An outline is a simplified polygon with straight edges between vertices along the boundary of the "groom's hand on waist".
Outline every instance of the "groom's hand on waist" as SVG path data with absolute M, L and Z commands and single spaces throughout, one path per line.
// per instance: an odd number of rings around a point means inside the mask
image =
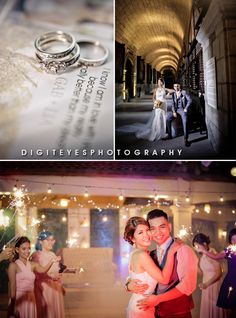
M 149 295 L 151 296 L 146 296 L 146 297 L 142 299 L 137 301 L 137 306 L 140 310 L 144 310 L 145 311 L 158 305 L 159 303 L 159 299 L 158 295 Z
M 130 279 L 128 282 L 128 291 L 129 291 L 133 293 L 140 294 L 144 294 L 145 292 L 148 288 L 149 287 L 148 284 L 146 284 L 142 283 L 142 281 L 138 279 Z

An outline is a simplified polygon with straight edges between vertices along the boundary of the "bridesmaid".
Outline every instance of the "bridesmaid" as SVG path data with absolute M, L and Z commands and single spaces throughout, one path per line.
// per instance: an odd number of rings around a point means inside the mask
M 200 247 L 202 253 L 215 260 L 220 260 L 225 258 L 228 263 L 228 271 L 225 277 L 221 286 L 217 302 L 217 307 L 223 308 L 227 310 L 227 317 L 232 318 L 236 318 L 236 277 L 235 273 L 236 263 L 236 228 L 233 228 L 229 233 L 228 241 L 230 245 L 221 252 L 217 254 L 212 253 Z
M 58 262 L 53 264 L 53 265 L 47 273 L 43 274 L 36 274 L 35 289 L 36 300 L 37 306 L 37 318 L 65 318 L 64 301 L 63 297 L 64 291 L 60 278 L 59 269 L 60 271 L 59 262 Z M 55 240 L 52 233 L 48 231 L 42 231 L 38 237 L 38 241 L 36 245 L 36 252 L 32 256 L 32 260 L 38 263 L 43 266 L 52 259 L 56 257 L 55 253 L 52 250 L 55 243 Z
M 200 318 L 222 318 L 226 317 L 224 310 L 220 308 L 216 305 L 220 287 L 222 274 L 222 270 L 220 264 L 216 261 L 210 258 L 202 252 L 202 250 L 207 251 L 215 255 L 216 251 L 210 246 L 210 241 L 209 237 L 202 233 L 198 233 L 193 239 L 193 246 L 197 252 L 201 251 L 202 256 L 200 257 L 200 261 L 199 265 L 201 270 L 203 274 L 203 281 L 198 285 L 202 291 L 201 300 L 200 314 Z
M 13 262 L 10 263 L 8 271 L 10 286 L 10 302 L 8 308 L 8 318 L 13 316 L 23 318 L 37 318 L 36 308 L 36 304 L 34 292 L 34 286 L 35 276 L 34 272 L 44 273 L 49 270 L 53 263 L 59 259 L 57 258 L 53 258 L 43 267 L 36 263 L 28 261 L 30 254 L 30 240 L 26 237 L 22 236 L 16 241 L 15 246 L 15 254 Z

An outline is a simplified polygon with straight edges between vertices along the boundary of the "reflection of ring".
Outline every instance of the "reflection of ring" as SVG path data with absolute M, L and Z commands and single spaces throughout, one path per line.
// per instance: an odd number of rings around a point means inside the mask
M 80 56 L 80 48 L 78 44 L 76 42 L 73 51 L 68 54 L 67 54 L 66 58 L 55 59 L 51 59 L 47 58 L 48 59 L 42 58 L 42 56 L 40 54 L 36 53 L 36 56 L 38 60 L 41 65 L 42 69 L 44 69 L 46 72 L 54 74 L 65 71 L 66 68 L 72 65 L 78 61 Z
M 84 65 L 91 66 L 97 66 L 101 65 L 107 60 L 109 52 L 99 41 L 93 41 L 86 40 L 82 41 L 77 41 L 77 44 L 80 46 L 81 50 L 81 55 L 79 61 L 79 63 Z M 101 55 L 101 50 L 102 52 L 102 57 L 97 57 L 97 55 Z M 86 47 L 90 48 L 86 51 L 88 52 L 82 52 L 87 49 L 86 48 Z M 93 50 L 94 54 L 90 54 Z
M 34 43 L 36 49 L 37 55 L 39 55 L 43 58 L 62 58 L 66 56 L 72 52 L 74 48 L 76 43 L 74 38 L 71 34 L 63 32 L 64 31 L 51 31 L 53 32 L 48 32 L 42 35 L 37 38 L 36 39 Z M 55 41 L 54 46 L 59 42 L 60 43 L 67 43 L 70 45 L 65 49 L 60 49 L 60 51 L 59 52 L 55 52 L 51 51 L 49 47 L 52 46 L 53 41 L 54 43 Z

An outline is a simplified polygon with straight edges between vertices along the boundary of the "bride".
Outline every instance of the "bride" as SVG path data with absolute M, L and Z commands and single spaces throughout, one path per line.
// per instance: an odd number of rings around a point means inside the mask
M 116 129 L 117 132 L 126 133 L 135 133 L 135 136 L 139 139 L 145 139 L 150 141 L 159 140 L 167 137 L 166 130 L 166 117 L 167 107 L 166 98 L 167 94 L 172 93 L 173 90 L 165 88 L 164 78 L 159 78 L 158 81 L 157 86 L 154 90 L 153 95 L 153 99 L 154 105 L 149 119 L 147 123 L 145 124 L 140 123 L 136 123 L 131 125 L 127 125 Z
M 151 243 L 151 233 L 149 224 L 143 217 L 132 217 L 127 221 L 124 233 L 124 239 L 129 243 L 135 247 L 130 257 L 129 270 L 129 279 L 140 279 L 143 283 L 148 285 L 148 289 L 145 291 L 145 295 L 141 294 L 135 294 L 133 293 L 130 299 L 127 310 L 127 318 L 155 318 L 154 307 L 144 311 L 144 310 L 138 308 L 137 305 L 138 300 L 145 298 L 145 296 L 152 294 L 154 291 L 158 282 L 167 284 L 169 282 L 171 274 L 173 270 L 174 260 L 174 255 L 181 245 L 181 243 L 174 242 L 171 247 L 168 254 L 166 263 L 163 270 L 160 270 L 149 255 L 148 248 Z

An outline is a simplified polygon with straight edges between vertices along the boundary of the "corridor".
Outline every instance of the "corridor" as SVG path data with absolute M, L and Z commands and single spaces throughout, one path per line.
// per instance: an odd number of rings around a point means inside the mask
M 206 123 L 208 140 L 198 133 L 201 129 L 200 125 L 196 126 L 195 133 L 191 132 L 190 141 L 191 147 L 187 149 L 183 146 L 183 136 L 168 141 L 164 143 L 157 141 L 158 151 L 164 148 L 172 150 L 181 147 L 182 153 L 179 159 L 231 159 L 235 158 L 236 150 L 235 138 L 236 134 L 236 108 L 235 103 L 236 95 L 236 75 L 235 71 L 236 61 L 236 48 L 235 44 L 236 28 L 236 3 L 232 0 L 175 0 L 117 0 L 115 21 L 116 27 L 116 63 L 115 67 L 116 85 L 116 128 L 136 122 L 145 123 L 152 108 L 152 102 L 146 104 L 146 97 L 151 95 L 154 89 L 158 87 L 158 79 L 164 79 L 164 87 L 173 88 L 173 83 L 179 83 L 182 89 L 201 105 L 192 121 L 201 116 Z M 131 133 L 123 136 L 116 132 L 116 150 L 127 149 L 131 151 L 136 147 L 141 151 L 147 147 L 152 154 L 153 143 L 138 140 Z M 161 158 L 155 158 L 148 156 L 142 159 L 172 159 L 164 154 Z M 116 151 L 116 160 L 125 158 Z M 188 111 L 195 107 L 191 104 Z M 133 157 L 128 159 L 138 159 L 134 155 Z

